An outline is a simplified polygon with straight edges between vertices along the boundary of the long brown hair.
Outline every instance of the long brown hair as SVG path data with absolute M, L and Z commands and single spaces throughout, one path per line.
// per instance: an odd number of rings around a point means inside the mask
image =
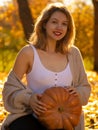
M 60 40 L 58 42 L 57 40 L 56 49 L 55 51 L 57 52 L 64 53 L 62 54 L 66 53 L 73 43 L 75 36 L 75 29 L 73 19 L 70 13 L 67 8 L 66 8 L 64 4 L 60 3 L 51 3 L 53 4 L 48 4 L 45 9 L 41 12 L 40 16 L 38 17 L 34 27 L 34 31 L 31 36 L 29 40 L 32 44 L 34 44 L 35 47 L 43 50 L 46 50 L 47 43 L 46 36 L 46 32 L 44 26 L 47 23 L 51 16 L 55 11 L 59 11 L 65 14 L 68 20 L 68 27 L 66 35 Z

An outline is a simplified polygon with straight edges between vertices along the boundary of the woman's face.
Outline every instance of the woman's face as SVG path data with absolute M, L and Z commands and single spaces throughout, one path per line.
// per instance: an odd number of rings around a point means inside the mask
M 49 39 L 56 41 L 60 40 L 61 39 L 66 35 L 68 26 L 68 22 L 67 18 L 65 14 L 59 11 L 55 11 L 57 12 L 54 12 L 51 16 L 49 20 L 46 24 L 45 26 L 46 30 L 46 34 L 49 41 Z

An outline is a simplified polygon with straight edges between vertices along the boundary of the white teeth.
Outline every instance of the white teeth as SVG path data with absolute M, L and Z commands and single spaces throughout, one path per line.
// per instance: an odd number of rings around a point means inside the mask
M 53 32 L 57 35 L 60 35 L 62 33 L 58 32 Z
M 58 32 L 57 32 L 54 34 L 62 34 Z

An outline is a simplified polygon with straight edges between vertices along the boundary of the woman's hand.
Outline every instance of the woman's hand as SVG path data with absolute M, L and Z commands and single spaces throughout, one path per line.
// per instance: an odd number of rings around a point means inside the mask
M 46 105 L 40 101 L 40 99 L 42 95 L 40 94 L 33 94 L 30 99 L 30 105 L 34 113 L 38 116 L 41 114 L 39 113 L 44 113 L 47 109 L 46 110 Z
M 78 94 L 75 88 L 70 86 L 71 87 L 65 87 L 66 89 L 69 93 L 74 95 L 75 96 L 79 95 L 78 96 L 80 95 Z

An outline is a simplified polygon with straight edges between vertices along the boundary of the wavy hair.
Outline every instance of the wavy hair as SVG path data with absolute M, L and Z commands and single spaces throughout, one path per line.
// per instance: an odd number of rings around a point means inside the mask
M 55 51 L 58 52 L 62 53 L 63 54 L 67 52 L 68 52 L 69 48 L 73 45 L 75 36 L 75 28 L 72 16 L 71 15 L 71 14 L 65 6 L 64 4 L 60 3 L 50 3 L 52 4 L 48 4 L 41 13 L 39 17 L 37 18 L 34 28 L 34 30 L 30 37 L 29 42 L 33 44 L 34 44 L 35 47 L 43 50 L 46 50 L 47 42 L 46 35 L 46 31 L 44 27 L 44 26 L 48 21 L 54 12 L 59 11 L 65 14 L 68 20 L 68 27 L 66 35 L 60 40 L 57 41 L 56 47 Z

